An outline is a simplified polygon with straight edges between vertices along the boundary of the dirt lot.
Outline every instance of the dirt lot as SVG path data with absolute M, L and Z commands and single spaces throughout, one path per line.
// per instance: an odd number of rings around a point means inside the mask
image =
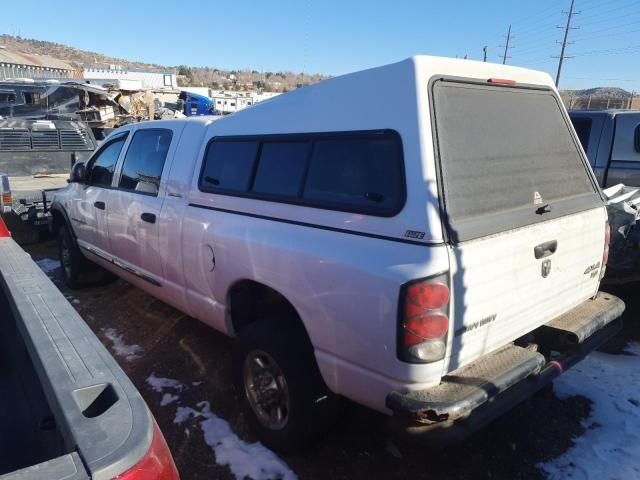
M 208 401 L 214 414 L 229 422 L 232 430 L 245 442 L 256 442 L 237 406 L 238 402 L 230 382 L 230 341 L 204 325 L 167 306 L 121 280 L 105 285 L 72 291 L 63 286 L 57 265 L 45 260 L 40 263 L 93 330 L 111 351 L 143 395 L 163 430 L 183 479 L 235 478 L 228 467 L 219 465 L 196 420 L 192 418 L 179 424 L 174 422 L 179 407 L 203 408 L 198 402 Z M 592 402 L 579 396 L 559 401 L 548 388 L 455 448 L 437 448 L 425 445 L 397 446 L 385 434 L 386 417 L 354 405 L 346 405 L 339 425 L 325 441 L 303 455 L 280 457 L 300 479 L 327 479 L 452 478 L 456 479 L 487 478 L 497 479 L 544 478 L 536 464 L 558 456 L 572 445 L 572 438 L 582 432 L 581 420 L 589 415 Z M 637 285 L 616 291 L 627 303 L 625 330 L 609 348 L 618 349 L 628 340 L 640 340 L 640 324 L 634 323 L 640 300 L 632 294 Z M 147 379 L 152 376 L 179 380 L 183 385 L 172 391 L 176 397 L 167 396 L 153 389 Z M 55 242 L 48 242 L 24 247 L 36 259 L 57 259 Z

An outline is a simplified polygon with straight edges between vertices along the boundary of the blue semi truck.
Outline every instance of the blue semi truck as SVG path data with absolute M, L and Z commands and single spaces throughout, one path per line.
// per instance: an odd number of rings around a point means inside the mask
M 181 100 L 183 104 L 182 112 L 187 116 L 216 115 L 215 105 L 213 100 L 205 96 L 186 91 L 181 91 L 179 95 L 179 100 Z

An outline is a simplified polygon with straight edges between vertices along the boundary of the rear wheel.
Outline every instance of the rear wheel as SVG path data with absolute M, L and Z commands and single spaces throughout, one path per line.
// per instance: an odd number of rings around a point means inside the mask
M 272 449 L 283 452 L 299 451 L 316 439 L 332 425 L 337 409 L 337 399 L 326 387 L 316 364 L 311 345 L 303 329 L 294 322 L 283 324 L 267 321 L 258 321 L 247 326 L 241 331 L 234 345 L 233 360 L 234 380 L 250 425 L 258 435 L 261 442 Z

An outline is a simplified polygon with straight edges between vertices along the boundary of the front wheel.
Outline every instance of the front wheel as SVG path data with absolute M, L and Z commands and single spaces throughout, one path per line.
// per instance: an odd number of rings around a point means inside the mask
M 67 286 L 74 289 L 82 286 L 81 276 L 83 272 L 83 265 L 85 261 L 78 247 L 71 237 L 69 230 L 66 226 L 62 226 L 59 231 L 58 237 L 59 255 L 64 280 Z
M 303 329 L 295 324 L 280 325 L 276 322 L 258 321 L 244 328 L 239 334 L 234 346 L 233 359 L 234 382 L 251 427 L 258 435 L 261 442 L 270 448 L 282 452 L 293 452 L 301 450 L 331 426 L 335 417 L 337 398 L 327 389 L 316 364 L 312 347 Z

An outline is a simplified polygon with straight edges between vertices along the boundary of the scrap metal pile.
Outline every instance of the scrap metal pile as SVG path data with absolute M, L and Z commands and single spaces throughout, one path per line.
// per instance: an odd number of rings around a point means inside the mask
M 0 118 L 6 118 L 38 120 L 75 120 L 84 122 L 92 129 L 99 141 L 108 130 L 130 123 L 152 119 L 176 118 L 184 116 L 181 110 L 183 106 L 179 98 L 180 91 L 126 90 L 110 86 L 105 88 L 74 81 L 59 82 L 55 81 L 36 82 L 15 80 L 0 82 Z

